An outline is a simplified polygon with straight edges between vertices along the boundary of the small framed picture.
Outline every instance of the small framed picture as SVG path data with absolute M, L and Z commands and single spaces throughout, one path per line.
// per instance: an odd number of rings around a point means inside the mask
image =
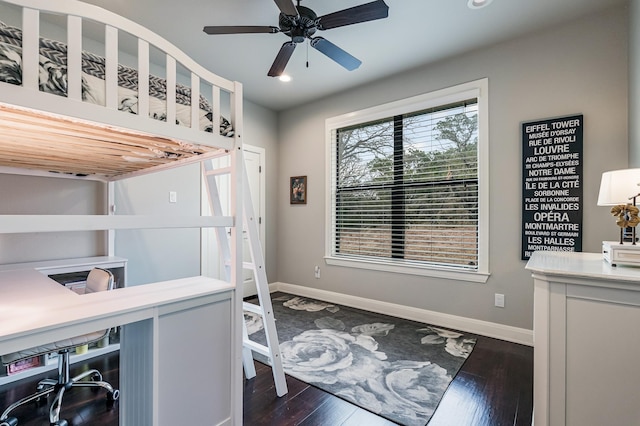
M 290 178 L 290 204 L 306 204 L 307 200 L 307 176 L 296 176 Z

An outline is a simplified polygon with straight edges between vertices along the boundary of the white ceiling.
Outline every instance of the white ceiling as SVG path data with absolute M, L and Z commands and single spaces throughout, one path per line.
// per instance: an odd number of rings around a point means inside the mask
M 317 33 L 364 62 L 357 70 L 349 72 L 319 52 L 305 44 L 298 45 L 285 71 L 293 80 L 285 83 L 266 75 L 280 47 L 289 38 L 282 33 L 270 34 L 206 35 L 201 29 L 206 25 L 257 25 L 278 26 L 279 9 L 272 0 L 85 0 L 133 20 L 166 38 L 214 73 L 243 84 L 245 98 L 260 105 L 278 111 L 308 102 L 351 87 L 361 85 L 412 68 L 558 24 L 627 1 L 623 0 L 494 0 L 487 8 L 471 10 L 467 6 L 467 0 L 385 0 L 389 8 L 389 18 L 323 31 Z M 372 0 L 303 0 L 301 4 L 314 10 L 318 16 L 362 4 Z M 310 64 L 306 69 L 307 56 Z

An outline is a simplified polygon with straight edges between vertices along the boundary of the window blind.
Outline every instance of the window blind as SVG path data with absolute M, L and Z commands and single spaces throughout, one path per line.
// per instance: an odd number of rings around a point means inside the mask
M 478 270 L 478 106 L 476 98 L 334 130 L 332 130 L 332 164 L 332 255 L 336 257 L 438 266 L 469 270 Z

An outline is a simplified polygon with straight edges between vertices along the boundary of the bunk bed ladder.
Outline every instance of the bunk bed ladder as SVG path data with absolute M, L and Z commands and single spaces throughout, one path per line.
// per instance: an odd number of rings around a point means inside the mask
M 243 171 L 243 221 L 252 262 L 243 262 L 243 267 L 252 271 L 255 280 L 259 301 L 258 305 L 246 302 L 243 303 L 243 309 L 261 316 L 264 327 L 267 345 L 263 345 L 249 339 L 246 324 L 243 320 L 243 364 L 245 375 L 248 379 L 255 377 L 256 374 L 252 351 L 267 357 L 272 368 L 276 391 L 279 397 L 285 395 L 288 391 L 282 364 L 281 356 L 266 273 L 264 258 L 259 237 L 258 227 L 254 212 L 246 171 Z M 211 209 L 214 215 L 222 215 L 222 207 L 215 177 L 230 173 L 230 168 L 214 168 L 212 160 L 203 161 L 205 180 L 208 190 Z M 219 249 L 224 260 L 225 272 L 228 278 L 230 274 L 230 251 L 227 231 L 223 228 L 216 227 L 216 236 Z

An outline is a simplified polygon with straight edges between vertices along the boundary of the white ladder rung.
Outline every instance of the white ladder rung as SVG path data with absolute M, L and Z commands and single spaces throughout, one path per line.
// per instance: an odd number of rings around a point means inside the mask
M 247 302 L 243 302 L 243 310 L 251 312 L 259 315 L 263 317 L 264 317 L 264 313 L 262 307 L 259 305 Z
M 255 271 L 256 267 L 256 265 L 252 262 L 242 262 L 242 267 L 245 269 L 249 269 L 253 271 Z M 223 265 L 228 267 L 231 266 L 231 261 L 225 261 Z
M 222 168 L 207 170 L 204 172 L 205 176 L 215 176 L 226 175 L 231 173 L 231 168 L 229 167 L 222 167 Z
M 242 356 L 245 375 L 248 379 L 252 378 L 256 375 L 252 352 L 266 356 L 271 364 L 277 396 L 282 396 L 288 393 L 288 389 L 283 368 L 267 278 L 264 266 L 264 259 L 258 233 L 258 228 L 253 211 L 251 196 L 246 171 L 243 170 L 243 209 L 242 216 L 245 228 L 242 234 L 246 234 L 251 260 L 251 262 L 243 262 L 243 268 L 252 270 L 258 293 L 259 305 L 243 302 L 243 309 L 260 315 L 263 322 L 266 341 L 266 346 L 250 340 L 247 333 L 246 322 L 243 321 L 243 347 Z M 208 189 L 212 211 L 214 215 L 222 215 L 222 208 L 216 182 L 216 177 L 222 175 L 229 174 L 233 171 L 231 167 L 222 167 L 214 170 L 212 161 L 205 161 L 203 172 Z M 231 259 L 229 236 L 224 228 L 216 228 L 216 234 L 220 250 L 223 256 L 224 267 L 228 279 L 230 275 Z
M 253 341 L 249 340 L 244 340 L 243 343 L 244 346 L 249 348 L 250 349 L 254 352 L 258 353 L 268 358 L 269 359 L 269 363 L 272 364 L 271 355 L 269 348 L 263 345 Z

